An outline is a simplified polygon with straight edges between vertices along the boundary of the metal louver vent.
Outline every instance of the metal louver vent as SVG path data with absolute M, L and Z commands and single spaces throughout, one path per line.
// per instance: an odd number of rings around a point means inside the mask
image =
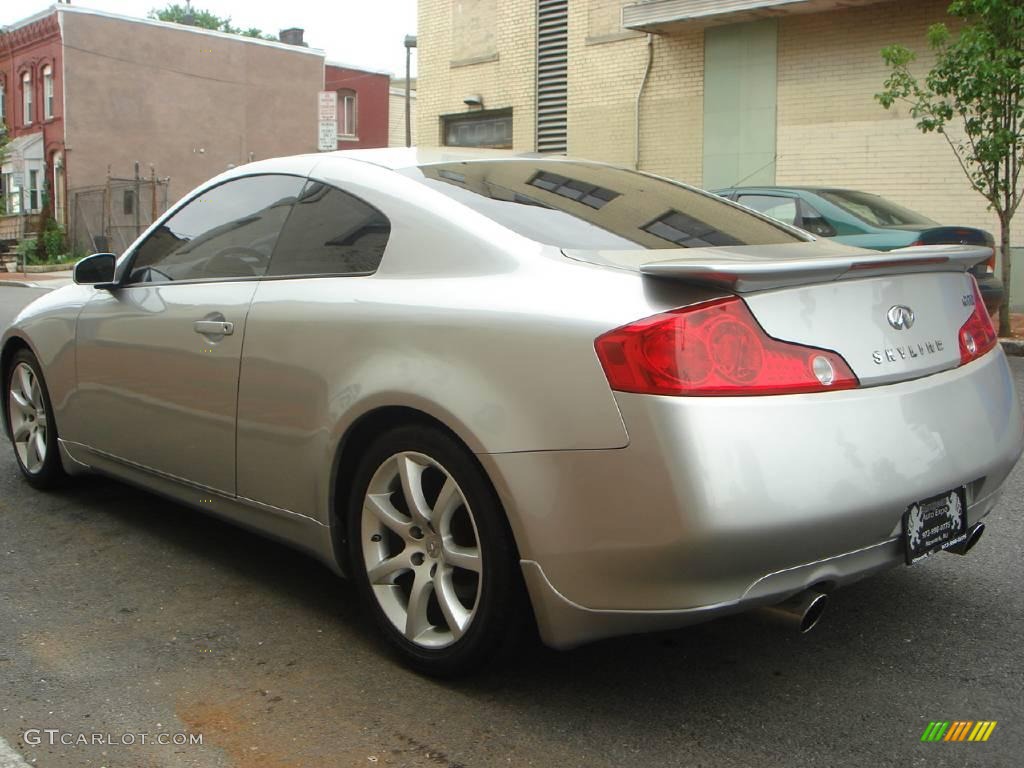
M 538 0 L 537 55 L 537 152 L 566 152 L 567 144 L 568 0 Z

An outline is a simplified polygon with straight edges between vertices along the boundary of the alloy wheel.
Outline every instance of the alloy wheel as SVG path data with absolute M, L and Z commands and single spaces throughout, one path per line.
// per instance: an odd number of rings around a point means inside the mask
M 9 424 L 16 452 L 24 468 L 31 474 L 37 474 L 42 471 L 47 456 L 48 444 L 48 419 L 41 384 L 33 369 L 26 362 L 21 362 L 14 368 L 9 382 L 8 405 Z
M 422 648 L 437 649 L 452 645 L 466 633 L 476 614 L 480 598 L 483 559 L 474 515 L 459 484 L 440 463 L 423 453 L 401 452 L 385 460 L 373 475 L 364 499 L 360 531 L 364 563 L 372 594 L 391 624 L 410 642 Z

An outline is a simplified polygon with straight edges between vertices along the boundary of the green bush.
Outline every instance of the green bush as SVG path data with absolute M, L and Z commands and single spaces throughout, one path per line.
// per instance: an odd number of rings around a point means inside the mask
M 38 251 L 36 239 L 22 239 L 18 244 L 16 248 L 16 252 L 19 258 L 19 262 L 23 265 L 30 263 L 35 259 Z
M 46 260 L 49 262 L 57 262 L 66 252 L 66 242 L 64 229 L 61 226 L 51 219 L 48 223 L 42 237 Z

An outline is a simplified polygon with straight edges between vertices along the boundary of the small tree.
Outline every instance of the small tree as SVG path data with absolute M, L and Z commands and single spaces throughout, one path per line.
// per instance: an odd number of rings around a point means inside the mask
M 876 98 L 887 110 L 899 101 L 910 104 L 910 113 L 923 133 L 937 132 L 946 138 L 973 189 L 982 195 L 999 218 L 1004 302 L 1000 311 L 1000 336 L 1010 333 L 1011 223 L 1023 196 L 1021 169 L 1024 161 L 1024 31 L 1024 4 L 1019 0 L 953 0 L 947 11 L 965 24 L 955 37 L 943 22 L 929 28 L 926 40 L 937 59 L 922 83 L 909 71 L 916 54 L 902 45 L 891 45 L 881 52 L 891 72 Z M 951 136 L 948 127 L 960 126 L 963 137 Z
M 260 29 L 253 27 L 242 29 L 231 25 L 231 17 L 220 17 L 208 10 L 194 9 L 190 6 L 177 3 L 171 3 L 161 9 L 150 10 L 149 17 L 158 20 L 183 24 L 190 20 L 191 26 L 266 40 L 276 40 L 275 36 L 264 34 Z

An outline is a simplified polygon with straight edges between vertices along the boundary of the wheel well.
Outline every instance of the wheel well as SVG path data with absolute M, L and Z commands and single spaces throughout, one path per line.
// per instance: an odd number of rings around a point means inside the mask
M 8 371 L 13 357 L 18 351 L 23 349 L 31 351 L 31 347 L 20 337 L 14 336 L 9 339 L 0 353 L 0 388 L 6 385 Z M 7 415 L 7 409 L 0 402 L 0 418 L 5 434 L 8 432 Z
M 360 459 L 372 440 L 381 433 L 396 427 L 418 424 L 433 427 L 445 432 L 460 444 L 476 462 L 475 456 L 463 440 L 444 423 L 424 412 L 411 408 L 399 406 L 389 406 L 376 409 L 360 417 L 350 426 L 341 440 L 337 451 L 333 478 L 330 520 L 333 546 L 336 561 L 344 573 L 349 574 L 346 516 L 352 481 Z M 499 505 L 500 500 L 484 468 L 477 463 L 478 467 L 490 484 Z M 509 526 L 509 534 L 515 547 L 514 537 Z

